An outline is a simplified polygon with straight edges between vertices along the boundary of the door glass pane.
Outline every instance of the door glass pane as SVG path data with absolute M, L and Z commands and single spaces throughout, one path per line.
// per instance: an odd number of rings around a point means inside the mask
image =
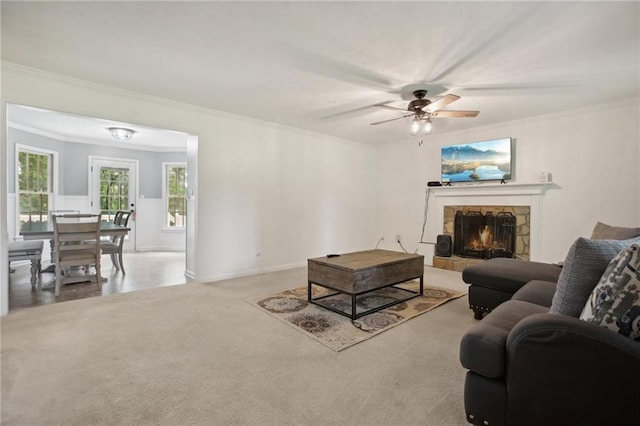
M 129 171 L 128 169 L 119 168 L 101 167 L 100 172 L 100 209 L 104 220 L 113 221 L 115 214 L 118 210 L 126 210 L 129 204 L 128 195 Z

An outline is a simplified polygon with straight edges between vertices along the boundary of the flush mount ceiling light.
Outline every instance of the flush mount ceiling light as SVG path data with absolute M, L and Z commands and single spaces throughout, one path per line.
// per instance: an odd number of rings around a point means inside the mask
M 109 127 L 111 128 L 107 128 L 107 129 L 111 134 L 114 139 L 119 140 L 128 140 L 136 133 L 134 130 L 126 128 L 114 127 Z

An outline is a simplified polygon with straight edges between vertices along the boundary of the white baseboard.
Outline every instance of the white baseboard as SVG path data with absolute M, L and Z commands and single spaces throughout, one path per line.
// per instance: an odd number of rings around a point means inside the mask
M 177 246 L 169 247 L 158 246 L 154 247 L 136 247 L 136 252 L 140 252 L 159 251 L 179 252 L 183 252 L 185 251 L 184 247 L 175 247 Z
M 192 271 L 185 269 L 184 274 L 189 280 L 195 281 L 195 273 Z

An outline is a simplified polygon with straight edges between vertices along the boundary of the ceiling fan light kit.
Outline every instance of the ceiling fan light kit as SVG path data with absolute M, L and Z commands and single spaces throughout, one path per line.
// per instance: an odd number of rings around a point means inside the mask
M 445 106 L 460 99 L 458 95 L 450 94 L 446 95 L 432 102 L 426 98 L 427 90 L 421 89 L 412 91 L 415 99 L 408 103 L 407 110 L 394 107 L 384 104 L 378 104 L 374 106 L 406 113 L 407 111 L 411 114 L 406 114 L 401 117 L 371 123 L 371 125 L 376 125 L 409 117 L 413 117 L 410 127 L 410 131 L 411 135 L 415 136 L 422 132 L 427 135 L 432 133 L 433 128 L 432 117 L 459 118 L 472 118 L 478 115 L 480 111 L 468 111 L 440 110 Z
M 411 135 L 415 136 L 421 132 L 427 135 L 431 133 L 433 129 L 433 125 L 430 117 L 426 116 L 420 117 L 417 114 L 412 121 L 410 128 Z

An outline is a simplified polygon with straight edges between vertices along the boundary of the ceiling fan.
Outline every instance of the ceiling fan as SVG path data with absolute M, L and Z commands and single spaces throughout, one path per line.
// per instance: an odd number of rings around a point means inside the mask
M 371 123 L 371 125 L 376 125 L 409 117 L 413 117 L 410 131 L 412 135 L 416 135 L 422 130 L 425 134 L 430 134 L 432 130 L 431 117 L 460 118 L 472 118 L 478 115 L 480 111 L 443 110 L 441 108 L 461 98 L 457 95 L 451 94 L 446 95 L 432 102 L 426 98 L 427 90 L 421 89 L 413 91 L 413 95 L 417 98 L 408 103 L 407 109 L 398 108 L 384 104 L 377 104 L 374 106 L 386 109 L 408 113 L 400 117 Z

